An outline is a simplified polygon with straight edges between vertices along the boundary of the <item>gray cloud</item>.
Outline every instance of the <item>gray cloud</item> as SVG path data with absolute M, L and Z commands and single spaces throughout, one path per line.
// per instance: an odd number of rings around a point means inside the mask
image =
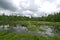
M 15 7 L 10 3 L 6 0 L 0 0 L 0 8 L 2 8 L 6 10 L 15 11 L 16 11 L 17 8 Z
M 19 15 L 29 15 L 29 16 L 34 16 L 35 17 L 35 16 L 38 17 L 39 16 L 39 17 L 45 15 L 45 13 L 43 13 L 47 11 L 47 12 L 50 12 L 56 10 L 57 11 L 57 9 L 59 9 L 60 8 L 60 4 L 55 4 L 56 0 L 40 0 L 41 1 L 41 4 L 37 2 L 37 4 L 35 4 L 35 2 L 34 2 L 35 0 L 27 0 L 27 1 L 23 1 L 21 0 L 22 2 L 20 3 L 19 7 L 16 6 L 12 3 L 12 0 L 0 0 L 0 10 L 4 9 L 4 10 L 9 10 L 14 12 L 18 12 L 18 13 L 14 13 Z M 30 12 L 26 12 L 28 9 Z M 11 1 L 10 3 L 9 1 Z M 47 2 L 46 4 L 45 2 Z M 48 15 L 49 13 L 47 13 Z M 54 4 L 52 5 L 52 4 Z M 20 8 L 22 8 L 20 9 Z M 15 1 L 15 0 L 14 1 Z M 18 1 L 18 0 L 17 0 Z M 54 5 L 54 6 L 53 5 Z M 51 6 L 51 7 L 50 7 Z M 41 7 L 41 8 L 40 8 Z M 40 8 L 40 9 L 39 8 Z M 55 9 L 56 8 L 56 9 Z M 53 9 L 54 9 L 54 10 Z M 24 12 L 24 13 L 23 13 Z
M 57 8 L 60 8 L 60 4 L 59 5 L 58 3 Z
M 53 2 L 57 0 L 46 0 L 48 1 L 52 3 Z

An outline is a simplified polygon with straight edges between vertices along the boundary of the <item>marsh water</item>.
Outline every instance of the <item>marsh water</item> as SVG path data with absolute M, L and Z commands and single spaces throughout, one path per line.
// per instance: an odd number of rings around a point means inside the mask
M 33 34 L 37 34 L 45 36 L 50 36 L 59 35 L 60 33 L 60 31 L 56 29 L 52 26 L 41 25 L 39 28 L 44 29 L 46 31 L 41 31 L 37 29 L 33 31 L 29 30 L 27 27 L 23 26 L 17 24 L 17 26 L 16 24 L 13 28 L 9 28 L 10 25 L 0 25 L 0 31 L 5 30 L 7 30 L 7 33 L 15 32 L 18 33 L 26 33 Z

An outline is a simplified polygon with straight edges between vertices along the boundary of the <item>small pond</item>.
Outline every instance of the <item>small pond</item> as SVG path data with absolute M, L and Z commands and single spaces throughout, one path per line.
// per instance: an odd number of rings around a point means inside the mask
M 7 33 L 15 32 L 18 33 L 26 33 L 33 34 L 37 34 L 45 36 L 53 36 L 58 34 L 59 35 L 60 34 L 60 30 L 58 29 L 56 29 L 52 26 L 41 25 L 39 28 L 45 30 L 43 31 L 42 31 L 38 29 L 37 29 L 33 31 L 29 30 L 27 27 L 19 25 L 15 25 L 13 28 L 9 28 L 10 25 L 0 25 L 0 31 L 5 30 L 7 30 Z M 60 27 L 59 26 L 59 28 L 60 28 Z

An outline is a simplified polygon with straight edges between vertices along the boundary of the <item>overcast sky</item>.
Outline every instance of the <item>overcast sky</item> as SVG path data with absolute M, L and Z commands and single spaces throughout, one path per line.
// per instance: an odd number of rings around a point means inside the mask
M 6 12 L 4 13 L 8 15 L 11 14 L 13 12 L 17 12 L 13 14 L 17 14 L 18 12 L 19 15 L 32 16 L 36 17 L 45 15 L 45 13 L 48 14 L 55 12 L 59 12 L 60 10 L 60 0 L 0 0 L 0 12 Z

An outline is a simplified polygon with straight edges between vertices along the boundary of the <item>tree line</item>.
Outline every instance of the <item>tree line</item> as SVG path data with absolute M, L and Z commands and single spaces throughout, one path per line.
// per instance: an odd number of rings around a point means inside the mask
M 60 12 L 56 12 L 58 13 L 50 14 L 48 16 L 36 17 L 32 17 L 30 18 L 25 16 L 21 16 L 13 15 L 8 15 L 10 16 L 3 14 L 4 15 L 0 15 L 0 21 L 47 21 L 56 22 L 60 22 Z

